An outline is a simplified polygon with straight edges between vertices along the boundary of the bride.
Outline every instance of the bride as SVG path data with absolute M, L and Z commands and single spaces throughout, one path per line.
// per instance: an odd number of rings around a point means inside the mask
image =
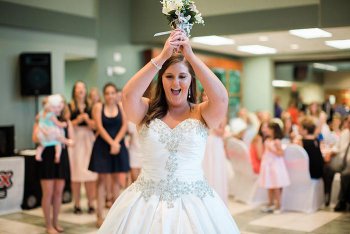
M 166 41 L 161 53 L 147 64 L 130 79 L 123 89 L 123 105 L 129 119 L 139 126 L 139 131 L 142 156 L 142 170 L 138 179 L 120 195 L 110 210 L 98 233 L 108 234 L 125 233 L 154 233 L 159 234 L 188 233 L 240 233 L 231 215 L 223 202 L 204 179 L 201 164 L 204 154 L 208 128 L 216 128 L 224 117 L 227 109 L 228 101 L 227 91 L 220 81 L 202 61 L 193 53 L 187 37 L 182 30 L 174 30 Z M 200 104 L 196 104 L 196 82 L 195 78 L 199 79 L 204 88 L 209 100 Z M 158 78 L 154 97 L 150 99 L 141 97 L 158 71 Z M 181 54 L 173 53 L 178 50 Z

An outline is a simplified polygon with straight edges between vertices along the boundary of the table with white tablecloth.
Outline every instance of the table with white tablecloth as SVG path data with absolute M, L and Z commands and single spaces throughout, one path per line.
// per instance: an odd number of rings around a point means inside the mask
M 15 212 L 20 211 L 23 198 L 24 188 L 24 161 L 23 157 L 18 157 L 13 156 L 9 157 L 0 157 L 0 215 Z

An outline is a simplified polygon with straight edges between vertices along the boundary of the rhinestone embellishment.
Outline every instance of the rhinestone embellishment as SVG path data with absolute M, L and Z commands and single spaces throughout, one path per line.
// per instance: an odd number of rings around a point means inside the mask
M 179 144 L 184 138 L 184 134 L 195 131 L 199 135 L 204 138 L 207 136 L 207 128 L 199 120 L 193 119 L 187 119 L 180 123 L 174 128 L 172 129 L 166 125 L 161 119 L 154 119 L 149 127 L 142 127 L 139 133 L 141 137 L 146 137 L 149 129 L 151 128 L 157 132 L 159 136 L 159 141 L 164 144 L 169 153 L 169 156 L 166 162 L 165 168 L 168 173 L 167 174 L 166 179 L 163 179 L 157 182 L 140 176 L 132 185 L 131 189 L 137 191 L 141 192 L 141 195 L 147 202 L 153 194 L 154 195 L 159 196 L 160 201 L 166 201 L 169 209 L 173 207 L 173 201 L 184 195 L 194 195 L 202 199 L 207 196 L 214 196 L 212 189 L 205 180 L 198 180 L 190 182 L 179 181 L 174 175 L 178 168 L 177 155 Z

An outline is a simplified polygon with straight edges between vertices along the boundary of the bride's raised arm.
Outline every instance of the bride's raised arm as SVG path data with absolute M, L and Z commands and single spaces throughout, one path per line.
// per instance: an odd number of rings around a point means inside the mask
M 217 128 L 225 116 L 227 112 L 228 104 L 228 95 L 225 87 L 212 71 L 194 54 L 191 47 L 189 43 L 189 39 L 183 31 L 180 35 L 176 36 L 171 44 L 175 46 L 179 46 L 179 49 L 183 54 L 186 59 L 191 65 L 197 77 L 201 83 L 208 98 L 208 101 L 201 103 L 200 106 L 201 115 L 206 122 L 209 128 Z
M 129 120 L 137 124 L 138 124 L 142 121 L 148 110 L 149 99 L 143 97 L 144 93 L 154 77 L 160 69 L 165 61 L 170 58 L 173 52 L 176 47 L 172 45 L 173 39 L 183 32 L 176 30 L 178 31 L 173 31 L 169 37 L 166 41 L 162 51 L 158 56 L 153 59 L 148 63 L 131 78 L 127 83 L 123 89 L 122 94 L 122 101 L 125 112 Z

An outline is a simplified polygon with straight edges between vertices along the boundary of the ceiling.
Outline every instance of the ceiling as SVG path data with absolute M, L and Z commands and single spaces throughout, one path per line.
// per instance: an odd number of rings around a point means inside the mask
M 233 39 L 236 42 L 232 45 L 220 46 L 212 46 L 191 42 L 193 48 L 204 50 L 236 56 L 243 57 L 258 56 L 249 53 L 238 51 L 236 47 L 243 45 L 261 45 L 274 48 L 278 51 L 274 56 L 288 55 L 294 57 L 303 58 L 302 55 L 311 54 L 317 54 L 321 55 L 316 57 L 332 57 L 337 57 L 336 54 L 343 55 L 340 57 L 346 57 L 350 59 L 350 49 L 342 50 L 327 46 L 324 42 L 328 40 L 339 40 L 350 39 L 350 27 L 340 27 L 338 28 L 321 28 L 331 33 L 333 37 L 312 39 L 306 39 L 291 35 L 288 31 L 268 32 L 234 35 L 217 35 Z M 268 41 L 260 41 L 259 38 L 263 36 Z M 290 48 L 293 45 L 298 45 L 297 49 Z
M 194 2 L 198 9 L 205 17 L 209 16 L 246 12 L 257 11 L 262 10 L 283 8 L 310 5 L 319 5 L 321 0 L 292 0 L 294 1 L 286 0 L 214 0 L 216 1 L 210 0 L 199 0 Z

